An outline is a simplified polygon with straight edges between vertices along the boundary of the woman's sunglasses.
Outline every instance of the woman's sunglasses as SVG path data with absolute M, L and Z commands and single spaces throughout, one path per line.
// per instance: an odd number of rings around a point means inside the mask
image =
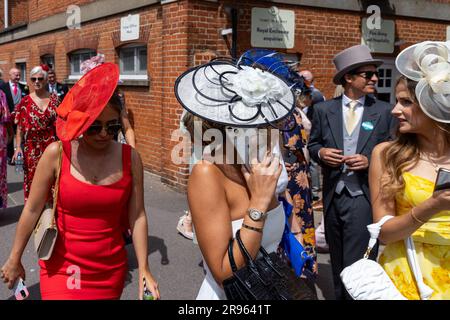
M 40 82 L 44 80 L 44 77 L 32 77 L 30 78 L 32 82 L 40 81 L 38 82 Z
M 104 125 L 98 124 L 94 124 L 89 127 L 86 131 L 86 134 L 90 136 L 93 135 L 100 134 L 103 128 L 105 128 L 107 134 L 110 135 L 115 135 L 120 131 L 122 127 L 120 123 L 115 123 L 111 124 Z

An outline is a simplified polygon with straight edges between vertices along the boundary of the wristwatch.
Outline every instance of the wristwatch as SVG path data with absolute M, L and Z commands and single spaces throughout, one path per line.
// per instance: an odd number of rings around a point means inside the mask
M 247 211 L 248 214 L 250 218 L 254 221 L 260 221 L 266 218 L 267 217 L 267 213 L 266 213 L 254 208 L 249 208 Z

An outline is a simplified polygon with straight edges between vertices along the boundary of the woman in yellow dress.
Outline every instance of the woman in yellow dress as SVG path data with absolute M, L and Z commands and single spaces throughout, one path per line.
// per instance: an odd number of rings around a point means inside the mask
M 446 78 L 450 79 L 449 45 L 442 42 L 424 42 L 405 49 L 396 60 L 397 67 L 403 75 L 396 84 L 397 103 L 391 113 L 400 121 L 395 141 L 382 143 L 373 150 L 369 175 L 374 221 L 379 221 L 384 215 L 396 215 L 383 225 L 379 238 L 386 246 L 378 260 L 402 294 L 409 299 L 420 299 L 416 281 L 409 265 L 403 240 L 411 235 L 414 242 L 417 257 L 424 283 L 434 291 L 429 299 L 450 299 L 450 190 L 433 193 L 438 168 L 450 168 L 450 99 L 445 95 L 450 94 L 450 89 Z

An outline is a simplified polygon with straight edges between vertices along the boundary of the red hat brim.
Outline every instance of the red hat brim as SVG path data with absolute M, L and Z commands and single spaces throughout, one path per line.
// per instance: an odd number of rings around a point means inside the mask
M 87 73 L 73 86 L 57 109 L 58 118 L 56 122 L 56 130 L 58 138 L 62 141 L 69 141 L 77 138 L 86 131 L 101 113 L 112 96 L 119 81 L 119 69 L 117 65 L 112 63 L 105 63 L 96 67 Z

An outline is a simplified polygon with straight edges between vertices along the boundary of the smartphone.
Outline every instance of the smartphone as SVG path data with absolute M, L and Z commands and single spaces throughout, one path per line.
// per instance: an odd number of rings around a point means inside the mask
M 284 158 L 284 160 L 286 163 L 293 164 L 297 162 L 298 161 L 297 157 L 293 151 L 291 150 L 289 150 Z
M 436 179 L 434 190 L 434 192 L 442 191 L 443 190 L 450 189 L 450 169 L 440 168 Z
M 19 278 L 17 286 L 15 290 L 15 294 L 16 300 L 22 300 L 26 299 L 29 295 L 29 292 L 25 284 L 24 280 L 21 278 Z
M 143 292 L 143 300 L 154 300 L 154 296 L 151 293 L 146 286 L 146 281 L 144 277 L 143 279 L 143 283 L 144 287 Z

